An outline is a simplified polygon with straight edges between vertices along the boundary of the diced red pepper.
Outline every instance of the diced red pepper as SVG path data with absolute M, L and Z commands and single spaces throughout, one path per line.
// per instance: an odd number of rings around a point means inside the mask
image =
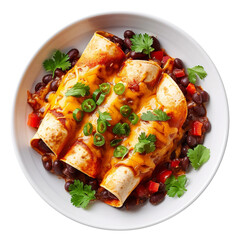
M 151 52 L 151 58 L 154 58 L 160 61 L 162 61 L 163 57 L 163 51 L 153 51 L 155 52 Z
M 162 59 L 162 63 L 164 66 L 167 62 L 169 58 L 170 60 L 170 56 L 164 56 Z
M 37 128 L 39 127 L 41 119 L 40 118 L 36 113 L 32 113 L 28 115 L 28 120 L 27 124 L 32 127 Z
M 170 162 L 172 163 L 170 164 L 172 168 L 178 168 L 180 163 L 180 160 L 176 159 Z
M 202 134 L 202 129 L 203 123 L 202 123 L 199 121 L 194 121 L 192 125 L 192 135 L 197 136 L 201 136 Z
M 196 92 L 196 89 L 194 84 L 190 83 L 189 83 L 186 89 L 189 94 L 192 95 Z
M 147 187 L 146 189 L 144 185 L 138 185 L 137 189 L 136 187 L 136 192 L 138 196 L 138 197 L 143 198 L 141 197 L 145 197 L 149 194 L 148 193 Z
M 157 175 L 156 180 L 157 178 L 157 182 L 160 182 L 165 183 L 166 179 L 170 177 L 172 175 L 172 171 L 170 170 L 165 170 L 161 172 Z
M 173 73 L 175 76 L 176 77 L 178 78 L 183 77 L 185 76 L 185 72 L 184 69 L 175 69 L 174 68 Z
M 150 193 L 154 193 L 158 191 L 159 187 L 160 184 L 152 181 L 149 181 L 148 189 Z

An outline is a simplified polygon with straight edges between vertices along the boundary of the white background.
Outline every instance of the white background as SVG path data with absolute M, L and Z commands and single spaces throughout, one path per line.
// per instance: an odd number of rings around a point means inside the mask
M 239 124 L 240 80 L 239 76 L 240 66 L 240 7 L 237 0 L 219 1 L 204 0 L 198 1 L 177 0 L 153 1 L 133 1 L 129 0 L 115 1 L 100 0 L 79 1 L 46 0 L 36 1 L 5 1 L 1 1 L 0 23 L 1 27 L 0 48 L 0 70 L 1 74 L 0 101 L 1 106 L 0 131 L 1 160 L 0 217 L 1 222 L 0 239 L 96 239 L 105 239 L 112 238 L 116 240 L 129 238 L 140 239 L 227 239 L 239 239 L 240 192 L 239 181 L 240 158 L 239 153 L 239 137 L 240 131 Z M 228 97 L 230 112 L 230 131 L 228 144 L 221 166 L 211 183 L 201 196 L 190 206 L 178 215 L 160 224 L 140 230 L 124 231 L 108 231 L 96 229 L 79 224 L 67 218 L 56 211 L 40 198 L 28 182 L 21 170 L 12 146 L 12 111 L 14 95 L 17 85 L 29 61 L 39 48 L 44 43 L 59 30 L 83 17 L 103 12 L 118 12 L 121 11 L 133 11 L 163 18 L 183 29 L 195 39 L 206 51 L 215 64 L 223 80 Z

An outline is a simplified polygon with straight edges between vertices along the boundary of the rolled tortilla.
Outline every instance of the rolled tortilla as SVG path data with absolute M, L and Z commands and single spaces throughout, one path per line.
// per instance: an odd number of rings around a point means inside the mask
M 61 158 L 61 160 L 81 171 L 89 176 L 94 178 L 97 176 L 101 179 L 105 173 L 110 167 L 109 163 L 113 153 L 113 149 L 109 143 L 114 137 L 111 129 L 107 131 L 103 134 L 105 138 L 106 142 L 105 146 L 98 148 L 93 143 L 93 135 L 88 136 L 84 136 L 83 131 L 83 126 L 88 122 L 92 123 L 94 131 L 96 131 L 97 125 L 97 120 L 99 116 L 98 110 L 110 113 L 112 119 L 108 122 L 113 126 L 123 120 L 125 121 L 124 117 L 120 114 L 120 107 L 127 104 L 131 106 L 134 112 L 140 108 L 141 104 L 155 92 L 156 94 L 156 89 L 150 88 L 148 86 L 158 81 L 160 76 L 161 70 L 160 66 L 156 63 L 152 61 L 136 60 L 127 60 L 124 64 L 121 70 L 114 80 L 115 83 L 122 82 L 126 88 L 124 94 L 118 96 L 112 89 L 109 95 L 105 99 L 105 100 L 92 115 L 84 120 L 84 122 L 79 130 L 75 140 L 72 144 L 65 156 Z M 139 86 L 139 92 L 134 91 L 128 86 L 133 82 Z
M 101 184 L 101 186 L 109 191 L 116 196 L 118 200 L 115 199 L 106 201 L 107 204 L 116 207 L 121 207 L 126 199 L 139 183 L 143 179 L 151 175 L 157 164 L 167 159 L 171 153 L 175 146 L 174 143 L 176 139 L 180 139 L 182 135 L 181 127 L 187 115 L 187 106 L 186 99 L 177 85 L 167 74 L 164 74 L 159 84 L 157 95 L 152 97 L 149 102 L 144 105 L 140 111 L 140 115 L 148 110 L 159 109 L 164 109 L 170 114 L 174 121 L 167 121 L 163 122 L 153 121 L 148 122 L 142 121 L 133 129 L 130 136 L 121 144 L 129 149 L 128 157 L 122 161 L 113 157 L 112 163 L 112 167 L 106 174 Z M 145 135 L 154 134 L 157 140 L 155 144 L 157 149 L 153 152 L 148 154 L 140 154 L 134 151 L 134 146 L 138 143 L 138 138 L 141 132 L 145 132 L 147 134 Z
M 78 109 L 85 98 L 82 97 L 78 98 L 70 96 L 66 97 L 65 94 L 71 88 L 78 82 L 79 82 L 89 85 L 91 94 L 95 91 L 102 82 L 107 81 L 118 71 L 125 56 L 125 55 L 119 46 L 107 39 L 105 36 L 112 36 L 111 34 L 103 32 L 96 32 L 93 36 L 75 67 L 68 72 L 64 77 L 56 93 L 51 95 L 50 106 L 43 120 L 31 142 L 32 147 L 41 154 L 45 154 L 38 144 L 41 139 L 53 153 L 58 157 L 63 148 L 66 144 L 73 136 L 77 128 L 77 124 L 73 117 L 73 112 L 77 107 Z

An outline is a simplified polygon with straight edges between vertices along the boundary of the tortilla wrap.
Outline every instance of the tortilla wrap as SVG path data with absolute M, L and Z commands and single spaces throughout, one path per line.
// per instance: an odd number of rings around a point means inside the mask
M 125 56 L 120 47 L 106 38 L 105 35 L 112 35 L 104 32 L 96 32 L 93 36 L 79 60 L 76 64 L 75 67 L 68 72 L 61 81 L 60 85 L 56 93 L 50 95 L 50 106 L 44 118 L 31 142 L 32 147 L 41 154 L 45 153 L 37 146 L 40 139 L 44 142 L 51 151 L 58 157 L 66 143 L 72 138 L 75 133 L 76 129 L 79 125 L 73 118 L 73 111 L 81 106 L 81 103 L 88 97 L 79 97 L 65 96 L 66 92 L 77 83 L 80 82 L 86 84 L 90 87 L 90 95 L 94 92 L 102 82 L 104 82 L 118 71 Z
M 177 85 L 168 75 L 164 73 L 157 90 L 157 95 L 153 96 L 141 109 L 139 113 L 141 114 L 147 110 L 160 109 L 165 109 L 174 121 L 157 122 L 159 121 L 142 121 L 132 129 L 130 136 L 121 144 L 129 149 L 128 157 L 121 161 L 116 158 L 112 158 L 112 167 L 106 174 L 101 184 L 101 186 L 109 191 L 119 199 L 117 200 L 109 200 L 105 203 L 115 207 L 121 207 L 130 194 L 141 181 L 151 175 L 157 164 L 164 161 L 168 158 L 175 146 L 174 143 L 176 139 L 181 139 L 182 135 L 181 127 L 187 116 L 187 106 L 186 99 Z M 154 152 L 147 154 L 141 154 L 137 152 L 134 152 L 134 146 L 138 143 L 138 138 L 141 132 L 145 132 L 146 135 L 153 134 L 156 136 L 157 141 L 155 142 L 156 148 Z

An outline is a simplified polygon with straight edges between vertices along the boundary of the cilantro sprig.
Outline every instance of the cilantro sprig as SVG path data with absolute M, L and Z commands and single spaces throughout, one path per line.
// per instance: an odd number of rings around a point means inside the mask
M 173 175 L 170 176 L 170 177 L 166 179 L 165 183 L 165 187 L 167 191 L 167 195 L 170 197 L 173 197 L 177 195 L 179 197 L 181 197 L 187 189 L 186 190 L 185 185 L 187 181 L 186 175 L 182 175 L 177 178 Z
M 102 112 L 98 110 L 99 116 L 98 121 L 97 119 L 98 124 L 100 120 L 106 123 L 107 126 L 111 126 L 111 125 L 108 121 L 112 120 L 112 118 L 110 114 L 111 113 L 103 112 L 102 114 Z
M 195 84 L 197 79 L 197 75 L 198 75 L 200 79 L 204 79 L 207 75 L 206 71 L 204 70 L 203 66 L 197 65 L 199 66 L 196 66 L 192 68 L 187 68 L 188 76 L 190 82 L 194 84 Z
M 90 201 L 95 199 L 95 190 L 92 190 L 90 185 L 85 184 L 85 185 L 79 180 L 74 180 L 74 183 L 69 186 L 69 192 L 71 196 L 71 201 L 74 206 L 79 207 L 86 208 Z
M 148 112 L 142 114 L 141 119 L 145 121 L 166 121 L 170 119 L 170 117 L 166 114 L 168 113 L 164 112 L 160 109 L 157 109 L 153 110 L 153 112 L 149 111 L 146 111 Z
M 193 166 L 195 170 L 199 169 L 202 165 L 208 161 L 210 157 L 210 149 L 209 149 L 204 146 L 200 144 L 193 149 L 189 149 L 187 155 L 190 161 L 192 166 Z
M 129 136 L 130 132 L 130 128 L 128 124 L 126 123 L 120 124 L 122 123 L 117 123 L 113 128 L 113 133 L 119 136 L 124 136 L 122 135 Z
M 149 134 L 148 138 L 145 133 L 146 132 L 142 132 L 139 136 L 138 138 L 139 142 L 134 146 L 134 152 L 145 153 L 149 153 L 153 152 L 156 148 L 155 144 L 156 140 L 156 136 L 152 134 Z
M 150 53 L 155 50 L 154 49 L 152 46 L 153 42 L 153 40 L 146 32 L 144 35 L 140 34 L 132 35 L 134 36 L 130 39 L 132 43 L 131 50 L 137 52 L 143 53 L 148 55 L 150 58 Z
M 63 70 L 64 71 L 70 68 L 71 66 L 71 64 L 69 60 L 69 56 L 67 54 L 60 52 L 62 51 L 57 50 L 53 55 L 53 57 L 44 61 L 43 64 L 44 67 L 47 72 L 52 72 L 53 77 L 54 77 L 54 73 L 57 68 L 59 68 Z
M 89 86 L 79 82 L 77 83 L 65 93 L 66 96 L 81 97 L 79 96 L 84 97 L 90 94 L 89 89 L 90 91 L 90 87 Z

